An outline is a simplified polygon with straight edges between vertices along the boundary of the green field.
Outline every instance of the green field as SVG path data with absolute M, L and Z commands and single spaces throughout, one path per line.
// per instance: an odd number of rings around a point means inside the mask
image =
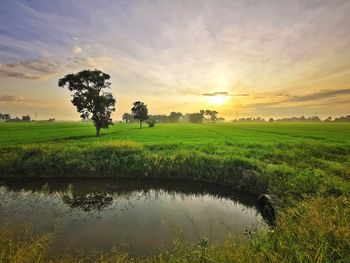
M 124 124 L 118 123 L 108 129 L 103 129 L 101 138 L 95 138 L 95 131 L 91 123 L 72 122 L 40 123 L 0 123 L 0 145 L 18 144 L 55 141 L 71 139 L 83 141 L 90 140 L 94 141 L 109 140 L 131 140 L 149 144 L 178 143 L 214 144 L 230 142 L 237 143 L 320 143 L 324 144 L 331 143 L 350 144 L 350 124 L 344 123 L 244 123 L 222 124 L 157 124 L 156 129 L 150 129 L 146 127 L 140 130 L 138 124 Z
M 177 248 L 168 255 L 162 255 L 146 260 L 160 262 L 294 262 L 350 262 L 350 124 L 324 123 L 245 123 L 223 124 L 157 124 L 155 128 L 146 127 L 139 129 L 137 124 L 116 124 L 109 129 L 103 130 L 100 138 L 94 137 L 95 130 L 91 123 L 58 123 L 0 123 L 0 173 L 2 177 L 20 178 L 25 177 L 65 177 L 69 176 L 90 177 L 152 177 L 198 179 L 228 185 L 233 188 L 257 194 L 266 192 L 277 196 L 280 200 L 277 224 L 274 230 L 241 242 L 229 240 L 220 247 L 194 247 L 178 244 Z M 1 237 L 2 251 L 8 251 L 6 237 Z M 32 242 L 40 242 L 40 238 Z

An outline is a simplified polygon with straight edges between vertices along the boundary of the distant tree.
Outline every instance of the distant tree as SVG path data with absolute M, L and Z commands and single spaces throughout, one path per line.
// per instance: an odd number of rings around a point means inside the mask
M 58 86 L 63 88 L 67 87 L 69 90 L 74 92 L 73 97 L 71 101 L 74 106 L 76 106 L 78 112 L 82 114 L 79 116 L 83 119 L 89 119 L 90 115 L 96 128 L 96 137 L 100 136 L 100 132 L 101 128 L 107 128 L 111 125 L 113 125 L 111 117 L 111 113 L 115 110 L 115 106 L 116 100 L 110 92 L 106 92 L 105 89 L 109 89 L 111 84 L 108 80 L 110 79 L 110 75 L 98 70 L 84 70 L 75 74 L 69 74 L 58 80 Z
M 225 120 L 226 119 L 222 117 L 218 117 L 217 120 L 219 122 L 224 122 Z
M 146 120 L 146 122 L 149 126 L 149 128 L 150 128 L 154 127 L 156 122 L 153 118 L 148 118 L 150 119 Z
M 334 119 L 334 122 L 350 122 L 350 115 L 346 115 L 348 116 L 342 116 Z
M 137 101 L 133 103 L 133 106 L 131 110 L 134 115 L 133 117 L 136 119 L 138 119 L 140 123 L 140 130 L 142 127 L 142 122 L 148 119 L 148 112 L 147 105 L 140 101 Z
M 216 121 L 218 117 L 217 118 L 218 113 L 217 111 L 207 110 L 206 109 L 205 114 L 208 118 L 209 119 L 213 122 L 214 122 Z
M 18 122 L 22 121 L 21 118 L 20 118 L 16 116 L 17 117 L 11 118 L 7 121 L 12 122 Z
M 305 119 L 308 121 L 319 122 L 322 120 L 317 116 L 313 116 L 309 117 L 308 119 Z
M 206 111 L 202 110 L 198 113 L 191 113 L 186 115 L 186 118 L 187 116 L 189 122 L 196 123 L 203 123 L 204 116 L 205 112 Z
M 10 120 L 11 119 L 11 115 L 7 113 L 3 114 L 3 115 L 2 119 L 6 121 Z
M 274 119 L 273 118 L 269 118 L 269 122 L 274 122 Z
M 127 123 L 128 123 L 133 120 L 133 115 L 129 113 L 124 113 L 122 117 L 122 120 L 126 122 Z
M 330 116 L 323 121 L 327 122 L 331 122 L 332 121 L 332 117 Z
M 10 114 L 6 113 L 0 113 L 0 120 L 9 121 L 11 118 Z
M 169 122 L 179 122 L 182 116 L 183 116 L 181 112 L 171 112 L 169 116 Z
M 211 114 L 211 110 L 205 110 L 204 116 L 208 119 L 209 119 Z
M 24 115 L 26 116 L 22 116 L 21 120 L 23 121 L 30 122 L 31 121 L 31 117 L 28 115 Z

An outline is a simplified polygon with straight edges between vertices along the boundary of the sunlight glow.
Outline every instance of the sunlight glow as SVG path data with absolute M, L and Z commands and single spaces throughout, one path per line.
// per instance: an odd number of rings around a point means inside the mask
M 228 97 L 226 96 L 214 96 L 210 97 L 210 103 L 214 105 L 224 105 L 228 99 Z

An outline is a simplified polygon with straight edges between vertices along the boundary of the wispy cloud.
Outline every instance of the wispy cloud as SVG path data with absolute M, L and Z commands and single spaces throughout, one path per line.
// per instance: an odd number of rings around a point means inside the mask
M 21 97 L 20 97 L 13 95 L 1 95 L 0 98 L 0 103 L 6 103 L 17 102 L 21 102 L 25 100 Z
M 295 95 L 293 96 L 289 94 L 278 94 L 272 97 L 274 99 L 266 101 L 253 103 L 248 103 L 242 107 L 253 108 L 262 108 L 280 106 L 278 107 L 286 106 L 290 106 L 290 103 L 296 103 L 300 105 L 305 102 L 318 102 L 323 100 L 327 100 L 329 102 L 323 102 L 322 101 L 323 105 L 328 105 L 332 103 L 338 102 L 338 101 L 342 103 L 346 102 L 350 103 L 350 98 L 343 97 L 350 94 L 350 89 L 339 89 L 335 90 L 323 90 L 316 92 L 308 94 L 302 95 Z M 271 98 L 269 94 L 268 96 L 259 96 L 254 98 Z M 282 98 L 278 100 L 275 99 L 281 96 L 288 97 L 286 98 Z
M 214 92 L 210 93 L 204 93 L 201 95 L 206 96 L 219 96 L 217 95 L 224 96 L 232 96 L 228 93 L 230 92 Z
M 88 67 L 89 68 L 97 67 L 99 68 L 109 63 L 110 58 L 102 56 L 104 57 L 97 57 L 93 58 L 87 57 L 69 57 L 66 63 L 62 63 L 57 60 L 27 60 L 22 62 L 10 64 L 0 64 L 0 77 L 7 77 L 23 79 L 35 80 L 44 79 L 61 72 L 66 70 L 79 68 L 79 69 Z
M 251 95 L 246 93 L 230 94 L 229 92 L 221 91 L 220 92 L 204 93 L 201 95 L 206 96 L 237 96 L 241 97 L 247 96 Z
M 316 100 L 325 99 L 336 96 L 341 95 L 346 95 L 350 94 L 350 88 L 346 89 L 330 90 L 325 90 L 309 94 L 305 95 L 297 96 L 293 96 L 284 101 L 285 102 L 300 102 L 311 101 Z
M 72 51 L 74 52 L 72 53 L 79 54 L 83 52 L 83 49 L 81 47 L 77 46 L 75 46 Z

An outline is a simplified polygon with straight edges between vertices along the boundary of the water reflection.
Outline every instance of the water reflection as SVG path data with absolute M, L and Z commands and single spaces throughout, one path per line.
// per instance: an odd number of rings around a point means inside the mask
M 59 180 L 48 180 L 8 181 L 1 182 L 0 195 L 1 206 L 0 213 L 0 226 L 6 225 L 16 227 L 23 221 L 30 223 L 36 232 L 47 231 L 54 224 L 59 230 L 55 242 L 57 251 L 68 250 L 74 247 L 85 249 L 110 249 L 113 244 L 122 244 L 132 255 L 140 255 L 151 254 L 157 251 L 162 247 L 166 249 L 171 247 L 174 238 L 179 237 L 195 242 L 205 237 L 214 242 L 222 242 L 228 233 L 244 235 L 245 229 L 267 227 L 257 208 L 256 197 L 250 195 L 236 193 L 225 187 L 199 182 L 158 180 L 103 179 Z

